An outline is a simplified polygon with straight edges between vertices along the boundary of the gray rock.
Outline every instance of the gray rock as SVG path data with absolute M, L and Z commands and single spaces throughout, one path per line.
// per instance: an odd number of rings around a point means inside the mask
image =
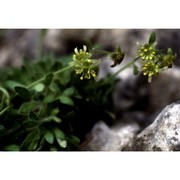
M 115 132 L 119 137 L 119 139 L 121 142 L 121 146 L 119 150 L 123 150 L 122 151 L 127 148 L 131 147 L 133 144 L 134 139 L 140 130 L 140 126 L 134 121 L 129 120 L 125 121 L 122 122 L 121 120 L 118 124 L 117 122 L 114 126 L 112 126 L 111 130 Z
M 37 44 L 39 36 L 40 30 L 34 29 L 25 30 L 21 29 L 16 29 L 14 30 L 12 29 L 4 31 L 1 35 L 0 48 L 0 65 L 1 67 L 8 66 L 19 66 L 22 64 L 23 58 L 25 58 L 34 59 L 35 57 Z
M 141 73 L 136 76 L 134 76 L 130 67 L 131 73 L 126 70 L 123 72 L 127 72 L 126 78 L 120 77 L 121 79 L 117 84 L 113 93 L 113 97 L 114 103 L 118 117 L 118 119 L 124 119 L 124 115 L 130 119 L 132 119 L 139 123 L 143 129 L 152 123 L 165 106 L 172 103 L 180 100 L 180 68 L 175 66 L 172 68 L 160 73 L 156 76 L 154 76 L 152 82 L 150 83 L 147 82 L 147 77 Z M 141 112 L 139 113 L 144 115 L 139 118 L 134 118 L 137 112 Z
M 149 88 L 147 89 L 149 96 L 149 102 L 148 109 L 149 113 L 156 113 L 157 111 L 158 115 L 162 109 L 167 105 L 177 101 L 180 100 L 180 68 L 176 67 L 173 67 L 173 68 L 161 73 L 156 77 L 154 77 L 151 84 L 147 84 L 146 88 Z
M 100 122 L 96 123 L 91 132 L 88 134 L 87 139 L 91 139 L 91 141 L 82 148 L 82 150 L 91 151 L 120 151 L 124 149 L 127 146 L 131 145 L 133 140 L 139 129 L 139 126 L 135 123 L 121 123 L 116 125 L 111 128 L 106 125 L 103 121 L 98 121 Z
M 165 107 L 152 124 L 145 129 L 138 135 L 137 136 L 134 142 L 133 146 L 131 150 L 138 151 L 179 151 L 180 149 L 180 101 L 177 102 L 172 104 Z

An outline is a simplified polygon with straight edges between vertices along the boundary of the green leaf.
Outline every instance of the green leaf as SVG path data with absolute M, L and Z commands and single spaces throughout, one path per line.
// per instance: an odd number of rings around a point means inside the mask
M 23 125 L 27 128 L 32 128 L 39 125 L 40 123 L 38 121 L 34 120 L 28 120 L 24 122 Z
M 52 116 L 52 120 L 57 123 L 61 123 L 62 121 L 59 117 L 55 116 Z
M 134 63 L 133 67 L 133 71 L 134 75 L 137 75 L 139 73 L 138 66 L 137 67 Z
M 75 90 L 75 88 L 74 87 L 70 87 L 68 88 L 63 91 L 63 95 L 68 96 L 72 96 L 74 94 Z
M 65 135 L 63 131 L 58 128 L 54 128 L 53 131 L 56 138 L 59 139 L 60 138 L 61 139 L 65 139 Z
M 69 97 L 64 95 L 61 95 L 59 98 L 61 103 L 68 105 L 73 106 L 74 104 L 73 100 Z
M 49 89 L 53 92 L 59 92 L 60 90 L 57 84 L 53 82 L 53 83 L 50 84 Z
M 34 140 L 33 140 L 28 147 L 28 150 L 31 151 L 36 150 L 36 149 L 38 146 L 38 142 L 39 138 L 38 138 Z
M 30 91 L 24 87 L 18 86 L 17 87 L 16 85 L 15 90 L 21 97 L 26 99 L 26 98 L 30 96 Z
M 15 144 L 10 144 L 12 145 L 8 145 L 3 148 L 3 150 L 8 151 L 19 151 L 20 149 L 20 147 L 19 146 Z
M 49 122 L 53 121 L 57 123 L 61 123 L 62 121 L 60 118 L 53 115 L 51 115 L 49 116 L 44 118 L 43 121 L 44 122 Z
M 149 39 L 149 45 L 151 45 L 155 42 L 156 38 L 156 36 L 155 32 L 152 32 Z
M 40 133 L 39 129 L 34 129 L 36 130 L 31 131 L 24 140 L 22 144 L 21 145 L 20 149 L 23 150 L 29 150 L 31 151 L 36 149 L 38 145 L 38 142 L 40 137 Z
M 36 109 L 39 105 L 39 103 L 38 103 L 34 101 L 35 102 L 26 102 L 21 105 L 19 111 L 21 113 L 29 113 L 27 112 L 32 111 Z
M 173 55 L 173 52 L 171 48 L 168 48 L 167 53 L 169 55 Z
M 52 110 L 51 113 L 52 115 L 56 115 L 61 111 L 57 108 L 56 108 Z
M 45 143 L 45 139 L 43 138 L 42 138 L 39 144 L 37 149 L 35 150 L 37 151 L 41 150 L 43 147 Z
M 44 135 L 45 140 L 50 144 L 53 144 L 54 140 L 54 136 L 52 132 L 48 131 L 46 131 Z
M 44 99 L 44 103 L 50 103 L 54 101 L 55 100 L 55 96 L 57 95 L 54 94 L 48 94 Z
M 73 144 L 79 144 L 80 142 L 80 140 L 77 136 L 71 135 L 70 138 Z
M 33 87 L 34 90 L 38 92 L 42 92 L 43 91 L 45 86 L 44 85 L 43 83 L 40 83 L 36 85 Z
M 15 90 L 13 89 L 17 86 L 21 86 L 21 87 L 25 86 L 20 83 L 16 81 L 11 80 L 7 80 L 6 83 L 7 87 L 11 89 L 11 90 Z
M 59 138 L 57 138 L 57 141 L 60 146 L 60 147 L 65 148 L 67 147 L 67 141 L 65 140 L 63 140 Z
M 2 125 L 0 125 L 0 137 L 3 136 L 3 135 L 5 131 L 5 127 Z
M 45 80 L 44 82 L 46 86 L 49 86 L 50 85 L 52 81 L 54 76 L 53 73 L 48 73 L 50 74 L 46 75 Z
M 33 112 L 31 110 L 29 113 L 29 119 L 35 120 L 39 120 L 38 116 Z

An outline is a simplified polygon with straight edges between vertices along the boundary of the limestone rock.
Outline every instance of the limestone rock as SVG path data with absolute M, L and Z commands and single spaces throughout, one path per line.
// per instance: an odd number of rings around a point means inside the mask
M 165 107 L 152 124 L 142 131 L 136 138 L 132 149 L 130 150 L 139 151 L 179 151 L 180 149 L 180 101 L 177 102 L 172 104 Z
M 22 30 L 24 29 L 9 29 L 2 33 L 0 37 L 0 66 L 2 67 L 7 66 L 19 66 L 22 64 L 23 58 L 34 59 L 35 57 L 36 52 L 36 48 L 38 41 L 40 30 L 34 29 Z
M 88 134 L 87 138 L 91 139 L 91 141 L 86 145 L 82 148 L 82 150 L 93 151 L 120 151 L 124 149 L 124 148 L 132 143 L 132 141 L 137 133 L 139 129 L 139 126 L 135 123 L 124 123 L 118 124 L 112 127 L 111 128 L 106 125 L 103 121 L 99 121 L 99 122 L 95 124 L 91 132 Z
M 152 82 L 151 84 L 145 83 L 148 85 L 145 87 L 149 88 L 147 89 L 149 96 L 149 105 L 148 109 L 149 113 L 153 113 L 156 112 L 159 114 L 160 111 L 167 105 L 177 101 L 180 99 L 180 68 L 176 67 L 173 67 L 173 68 L 161 73 L 156 77 L 154 77 Z

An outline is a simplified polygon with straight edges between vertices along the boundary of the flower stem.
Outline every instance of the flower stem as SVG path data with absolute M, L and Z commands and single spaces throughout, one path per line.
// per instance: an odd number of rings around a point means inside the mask
M 0 112 L 0 116 L 7 111 L 10 107 L 11 106 L 8 106 L 1 111 Z
M 121 72 L 128 67 L 129 67 L 135 63 L 139 58 L 141 56 L 137 56 L 134 60 L 130 62 L 118 70 L 113 74 L 110 76 L 109 76 L 108 80 L 113 78 L 119 74 Z
M 27 86 L 26 85 L 26 89 L 27 87 L 28 89 L 33 87 L 39 83 L 45 80 L 45 76 L 41 78 Z M 52 73 L 54 76 L 58 74 L 71 68 L 72 68 L 72 65 L 70 65 L 62 69 L 60 69 Z
M 104 54 L 111 54 L 111 52 L 110 51 L 100 50 L 93 50 L 93 53 Z

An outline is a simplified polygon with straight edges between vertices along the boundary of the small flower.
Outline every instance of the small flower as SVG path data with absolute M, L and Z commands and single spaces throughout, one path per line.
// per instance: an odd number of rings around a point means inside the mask
M 87 52 L 87 46 L 83 45 L 83 50 L 81 49 L 80 48 L 79 52 L 77 48 L 74 49 L 75 54 L 73 56 L 73 60 L 78 61 L 84 61 L 82 60 L 87 59 L 91 57 L 93 55 L 91 53 Z
M 170 47 L 167 51 L 167 54 L 163 53 L 163 51 L 158 49 L 155 47 L 157 43 L 155 42 L 156 38 L 156 34 L 154 33 L 155 32 L 151 33 L 148 44 L 141 45 L 138 43 L 137 45 L 139 46 L 138 50 L 138 54 L 136 58 L 141 58 L 141 60 L 140 62 L 142 67 L 143 75 L 148 76 L 148 80 L 149 84 L 152 80 L 152 76 L 154 75 L 157 75 L 158 73 L 168 69 L 172 67 L 172 64 L 176 58 L 176 54 L 173 55 L 173 52 L 171 48 Z
M 171 68 L 173 63 L 176 58 L 176 54 L 173 55 L 173 53 L 171 49 L 169 48 L 167 51 L 167 55 L 165 55 L 162 57 L 162 61 L 161 66 L 162 68 L 166 67 Z
M 150 44 L 141 45 L 139 49 L 138 48 L 139 56 L 140 56 L 142 60 L 141 63 L 142 67 L 143 75 L 148 76 L 148 82 L 150 83 L 152 81 L 152 77 L 153 75 L 157 75 L 159 71 L 160 67 L 159 64 L 159 60 L 161 57 L 161 51 L 157 50 L 155 47 L 155 42 L 154 42 Z
M 146 45 L 142 46 L 138 49 L 139 55 L 142 59 L 143 60 L 153 60 L 154 59 L 156 54 L 157 54 L 156 51 L 155 47 L 153 45 L 145 44 Z
M 78 50 L 76 47 L 74 50 L 75 54 L 73 56 L 73 62 L 70 62 L 70 65 L 73 65 L 75 69 L 76 74 L 80 74 L 81 75 L 80 78 L 81 80 L 85 79 L 89 79 L 97 77 L 96 72 L 94 69 L 96 68 L 100 61 L 98 60 L 96 60 L 90 59 L 92 55 L 91 53 L 87 52 L 87 46 L 85 46 L 84 44 L 83 49 Z
M 147 64 L 146 62 L 142 68 L 143 72 L 143 75 L 148 75 L 148 82 L 150 83 L 152 79 L 153 74 L 154 75 L 157 75 L 159 71 L 159 66 L 153 62 L 147 62 Z

